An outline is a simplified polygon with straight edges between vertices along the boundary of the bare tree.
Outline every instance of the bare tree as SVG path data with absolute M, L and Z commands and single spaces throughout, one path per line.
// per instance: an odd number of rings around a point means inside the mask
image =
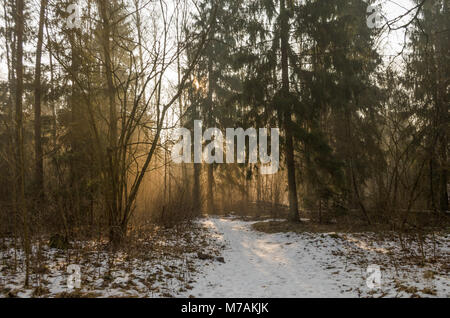
M 199 40 L 199 44 L 193 58 L 187 66 L 176 90 L 173 95 L 163 100 L 162 89 L 167 71 L 185 50 L 185 46 L 177 44 L 174 50 L 170 50 L 170 41 L 169 36 L 174 20 L 168 11 L 167 5 L 163 1 L 159 1 L 159 13 L 161 17 L 161 24 L 159 28 L 162 36 L 155 42 L 151 48 L 143 47 L 144 50 L 151 53 L 152 59 L 142 68 L 142 63 L 134 57 L 135 46 L 124 43 L 119 45 L 121 50 L 128 55 L 128 72 L 123 72 L 118 64 L 114 64 L 113 50 L 110 46 L 109 38 L 119 42 L 120 38 L 116 39 L 120 17 L 113 14 L 119 10 L 113 10 L 111 5 L 106 5 L 100 1 L 98 7 L 101 18 L 101 45 L 103 50 L 102 63 L 105 69 L 109 107 L 109 145 L 103 157 L 108 168 L 103 175 L 110 226 L 110 241 L 116 246 L 121 243 L 127 232 L 127 226 L 135 206 L 135 202 L 140 186 L 158 147 L 168 110 L 178 101 L 205 45 L 208 39 L 209 28 L 196 36 Z M 137 137 L 150 128 L 152 133 L 146 133 L 148 140 L 142 140 Z M 155 84 L 152 88 L 148 86 L 153 80 Z M 150 111 L 154 117 L 149 120 Z M 120 128 L 116 125 L 120 120 Z M 143 100 L 145 94 L 147 100 Z

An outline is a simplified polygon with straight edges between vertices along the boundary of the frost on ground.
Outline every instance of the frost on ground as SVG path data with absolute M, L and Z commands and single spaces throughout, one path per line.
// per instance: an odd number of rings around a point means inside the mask
M 223 254 L 226 264 L 215 263 L 201 270 L 205 276 L 196 283 L 190 293 L 197 297 L 412 297 L 446 297 L 450 296 L 449 264 L 450 240 L 448 236 L 435 237 L 435 244 L 426 241 L 427 251 L 432 247 L 434 262 L 422 264 L 416 263 L 417 257 L 411 257 L 418 252 L 418 246 L 408 246 L 407 251 L 402 251 L 399 242 L 393 238 L 382 240 L 374 234 L 356 234 L 284 233 L 270 234 L 253 231 L 251 227 L 252 222 L 246 222 L 228 218 L 212 218 L 204 221 L 216 234 L 217 240 L 226 246 Z M 379 264 L 381 271 L 381 288 L 369 289 L 366 283 L 368 276 L 367 269 L 370 264 Z
M 336 233 L 280 233 L 270 234 L 254 231 L 251 226 L 256 222 L 247 222 L 231 218 L 211 218 L 204 219 L 183 229 L 159 230 L 136 238 L 125 250 L 118 253 L 106 252 L 104 244 L 81 242 L 64 251 L 49 248 L 46 244 L 42 244 L 40 254 L 38 247 L 34 245 L 32 284 L 30 288 L 24 289 L 23 256 L 18 249 L 14 249 L 12 240 L 0 241 L 0 297 L 236 297 L 450 297 L 449 265 L 450 237 L 443 235 L 435 235 L 434 239 L 427 238 L 422 249 L 415 242 L 403 240 L 403 249 L 396 235 L 378 235 L 371 233 L 352 234 Z M 369 289 L 366 283 L 368 276 L 367 269 L 370 264 L 379 265 L 381 270 L 381 288 Z M 76 264 L 80 266 L 81 281 L 80 288 L 68 289 L 69 264 Z M 426 259 L 423 263 L 422 251 Z

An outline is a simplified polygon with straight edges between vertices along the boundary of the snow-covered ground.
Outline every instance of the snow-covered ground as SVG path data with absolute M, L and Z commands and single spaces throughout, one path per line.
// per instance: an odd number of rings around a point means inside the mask
M 397 242 L 387 240 L 379 242 L 374 235 L 366 234 L 345 235 L 341 234 L 285 233 L 269 234 L 257 232 L 251 229 L 251 223 L 229 218 L 210 218 L 203 222 L 215 232 L 217 240 L 226 246 L 223 254 L 226 264 L 217 262 L 200 270 L 202 274 L 190 294 L 199 297 L 378 297 L 408 297 L 414 294 L 423 297 L 435 296 L 450 297 L 450 282 L 447 268 L 441 269 L 442 263 L 430 264 L 421 267 L 408 264 L 401 265 L 400 252 Z M 368 276 L 367 269 L 370 264 L 379 265 L 381 274 L 381 288 L 369 289 L 366 282 Z M 448 237 L 438 237 L 440 256 L 449 261 L 450 241 Z
M 125 250 L 114 253 L 106 249 L 106 242 L 89 241 L 85 242 L 72 242 L 72 248 L 65 250 L 50 248 L 43 241 L 40 250 L 40 263 L 36 264 L 38 252 L 37 243 L 33 247 L 33 272 L 30 276 L 30 286 L 25 289 L 24 284 L 25 275 L 24 256 L 22 251 L 13 247 L 13 241 L 9 239 L 1 241 L 0 258 L 0 297 L 158 297 L 171 297 L 183 295 L 188 293 L 196 279 L 197 269 L 207 265 L 209 261 L 199 260 L 196 252 L 200 250 L 209 255 L 218 255 L 220 250 L 210 235 L 209 231 L 201 223 L 196 223 L 183 229 L 174 228 L 165 230 L 161 229 L 138 239 L 129 244 Z M 79 284 L 79 289 L 76 284 L 79 277 Z
M 404 240 L 403 249 L 395 235 L 377 235 L 373 233 L 348 234 L 340 233 L 284 233 L 268 234 L 252 230 L 252 223 L 232 218 L 211 217 L 202 219 L 184 230 L 163 230 L 138 239 L 140 243 L 129 247 L 126 251 L 112 253 L 105 250 L 104 245 L 94 242 L 79 242 L 71 249 L 64 251 L 50 248 L 44 243 L 41 247 L 42 261 L 34 266 L 30 288 L 24 288 L 24 257 L 20 250 L 11 247 L 11 241 L 3 240 L 0 252 L 0 297 L 226 297 L 382 297 L 450 297 L 450 237 L 437 234 L 434 239 L 427 238 L 422 250 L 415 241 Z M 372 289 L 367 286 L 367 267 L 373 264 L 380 266 L 381 287 Z M 68 267 L 76 263 L 80 269 L 80 289 L 70 289 L 68 285 Z M 424 263 L 418 262 L 423 250 L 426 259 Z M 34 260 L 38 259 L 35 245 Z

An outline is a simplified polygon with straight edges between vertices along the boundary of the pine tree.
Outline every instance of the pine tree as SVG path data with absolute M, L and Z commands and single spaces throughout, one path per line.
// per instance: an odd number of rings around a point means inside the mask
M 449 12 L 450 3 L 446 0 L 425 1 L 420 13 L 417 18 L 413 20 L 409 46 L 410 52 L 408 59 L 407 75 L 410 85 L 414 90 L 414 97 L 423 105 L 417 111 L 417 116 L 424 119 L 426 123 L 426 130 L 430 132 L 427 147 L 429 155 L 430 169 L 430 192 L 433 210 L 436 206 L 434 188 L 438 189 L 439 211 L 448 211 L 448 107 L 449 103 L 448 80 L 450 73 L 450 60 L 449 53 L 450 37 L 448 31 L 450 27 Z M 438 176 L 434 177 L 436 171 Z M 434 182 L 438 184 L 433 187 Z

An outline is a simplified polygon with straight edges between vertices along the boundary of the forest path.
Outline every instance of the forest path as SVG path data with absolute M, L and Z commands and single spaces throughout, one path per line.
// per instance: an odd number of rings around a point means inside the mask
M 260 233 L 251 229 L 252 222 L 245 222 L 234 219 L 224 218 L 209 218 L 202 221 L 215 232 L 216 238 L 226 246 L 222 254 L 226 263 L 215 262 L 203 268 L 193 289 L 189 293 L 197 297 L 334 297 L 353 296 L 341 291 L 341 284 L 338 280 L 339 275 L 333 275 L 330 270 L 324 269 L 329 264 L 333 264 L 332 256 L 326 250 L 314 249 L 305 237 L 287 233 L 271 234 Z

